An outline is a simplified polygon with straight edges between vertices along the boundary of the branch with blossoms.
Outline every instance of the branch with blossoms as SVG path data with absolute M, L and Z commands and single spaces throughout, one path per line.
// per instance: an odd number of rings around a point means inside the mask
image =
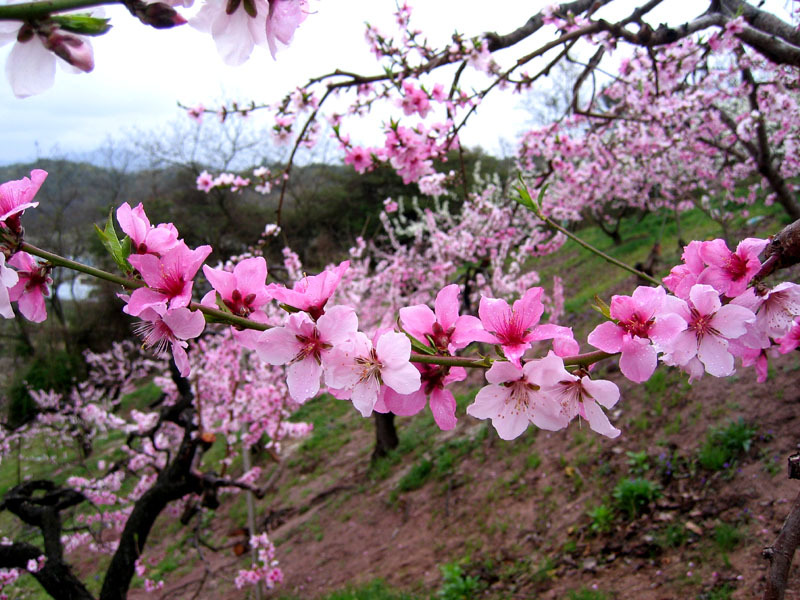
M 296 150 L 316 143 L 324 103 L 353 91 L 346 108 L 326 115 L 348 163 L 361 173 L 388 162 L 407 183 L 419 182 L 421 191 L 435 174 L 434 161 L 444 159 L 450 149 L 459 148 L 458 134 L 490 92 L 510 87 L 519 92 L 530 89 L 533 83 L 548 75 L 555 64 L 567 58 L 579 39 L 600 46 L 575 83 L 572 107 L 575 115 L 558 127 L 528 134 L 519 152 L 521 165 L 546 164 L 556 182 L 566 179 L 563 191 L 552 189 L 554 209 L 575 220 L 585 208 L 602 215 L 598 207 L 607 203 L 685 208 L 693 205 L 692 186 L 711 198 L 718 190 L 708 185 L 710 172 L 721 171 L 716 177 L 725 193 L 754 174 L 760 175 L 793 219 L 800 218 L 787 178 L 793 171 L 792 154 L 770 149 L 791 141 L 779 132 L 793 129 L 790 125 L 773 129 L 763 123 L 765 107 L 786 106 L 786 118 L 793 114 L 794 99 L 786 92 L 792 72 L 781 65 L 800 66 L 799 42 L 792 27 L 771 14 L 739 0 L 713 3 L 706 12 L 681 27 L 652 27 L 644 20 L 660 1 L 647 2 L 613 23 L 597 16 L 614 3 L 577 1 L 547 7 L 509 34 L 485 33 L 471 38 L 457 33 L 445 48 L 433 47 L 412 25 L 409 4 L 399 4 L 395 14 L 400 34 L 392 36 L 367 25 L 369 48 L 383 62 L 383 72 L 370 75 L 340 69 L 310 79 L 274 105 L 252 103 L 221 108 L 218 112 L 223 118 L 266 108 L 275 114 L 274 136 L 281 144 L 293 140 L 284 169 L 270 177 L 269 186 L 281 184 L 277 213 L 279 219 Z M 353 144 L 346 130 L 346 119 L 365 115 L 378 102 L 393 104 L 403 112 L 384 125 L 384 145 L 366 148 Z M 583 83 L 603 69 L 600 62 L 622 42 L 645 49 L 622 61 L 620 76 L 594 93 L 586 108 L 577 105 Z M 739 90 L 718 82 L 730 74 L 717 72 L 712 62 L 729 58 L 740 67 L 754 64 L 765 81 L 744 82 Z M 494 54 L 529 41 L 538 33 L 555 29 L 555 36 L 503 67 Z M 681 87 L 696 94 L 689 105 L 700 114 L 713 102 L 722 112 L 722 119 L 679 119 L 686 114 L 687 103 L 676 106 Z M 570 145 L 570 154 L 559 156 L 565 138 L 588 127 L 595 139 L 580 156 Z M 638 161 L 646 166 L 620 164 L 608 142 L 620 149 L 639 146 L 649 139 Z M 459 66 L 448 85 L 427 83 L 423 80 L 446 65 Z M 667 149 L 678 156 L 699 144 L 712 151 L 701 161 L 688 161 L 675 156 L 660 156 Z M 462 76 L 468 67 L 489 82 L 468 84 Z M 731 113 L 731 101 L 751 93 L 750 108 L 739 106 Z M 533 76 L 521 70 L 538 58 L 545 61 Z M 749 197 L 727 199 L 740 203 L 753 203 L 756 189 L 751 184 Z M 572 165 L 578 156 L 586 160 L 579 168 L 596 170 L 588 175 Z M 188 110 L 195 117 L 214 110 L 197 107 Z M 758 123 L 759 139 L 754 141 L 750 122 Z M 769 145 L 764 144 L 764 131 L 776 132 Z M 676 183 L 691 178 L 692 184 L 676 190 Z M 738 140 L 729 144 L 731 122 Z M 688 137 L 684 132 L 687 125 L 696 130 Z M 597 98 L 611 99 L 598 107 Z M 570 206 L 558 206 L 570 198 Z

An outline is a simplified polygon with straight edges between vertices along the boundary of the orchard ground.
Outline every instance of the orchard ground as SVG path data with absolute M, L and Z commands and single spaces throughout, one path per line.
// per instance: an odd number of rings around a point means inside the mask
M 273 482 L 272 491 L 257 504 L 257 521 L 276 543 L 285 581 L 269 598 L 428 598 L 438 592 L 441 598 L 565 598 L 592 599 L 753 598 L 761 593 L 766 566 L 760 551 L 774 540 L 798 487 L 786 477 L 785 458 L 795 450 L 800 356 L 794 353 L 772 361 L 768 383 L 757 385 L 753 369 L 740 369 L 736 376 L 721 381 L 708 376 L 689 387 L 684 374 L 662 367 L 646 385 L 633 385 L 620 376 L 612 360 L 597 367 L 620 386 L 623 399 L 610 416 L 623 433 L 614 441 L 592 433 L 585 422 L 556 433 L 531 429 L 514 442 L 502 442 L 489 425 L 464 415 L 464 409 L 481 384 L 478 373 L 459 389 L 459 425 L 451 432 L 439 432 L 428 410 L 412 418 L 397 418 L 400 446 L 393 454 L 370 465 L 374 431 L 372 420 L 361 418 L 348 404 L 324 395 L 306 404 L 295 418 L 315 422 L 313 435 L 286 448 L 278 465 L 264 452 L 255 458 L 265 468 L 261 483 Z M 128 597 L 192 598 L 200 581 L 206 579 L 199 598 L 254 598 L 251 590 L 236 591 L 232 583 L 238 569 L 247 567 L 246 555 L 237 557 L 247 516 L 243 494 L 224 503 L 209 530 L 201 530 L 203 539 L 222 551 L 202 550 L 207 562 L 198 559 L 195 531 L 182 528 L 176 518 L 163 514 L 143 557 L 152 566 L 151 579 L 170 573 L 166 588 L 152 595 L 135 588 Z M 546 286 L 554 273 L 564 277 L 569 318 L 579 340 L 597 323 L 583 309 L 596 293 L 607 301 L 613 293 L 628 293 L 635 285 L 634 278 L 570 244 L 559 253 L 536 264 Z M 596 229 L 584 229 L 580 235 L 628 263 L 645 260 L 663 223 L 655 214 L 623 230 L 623 245 L 615 246 Z M 770 209 L 761 221 L 737 219 L 736 238 L 777 232 L 783 225 Z M 47 454 L 46 447 L 23 449 L 20 477 L 51 469 L 65 449 L 52 449 L 47 465 L 25 459 Z M 683 223 L 686 240 L 718 236 L 717 228 L 698 214 L 689 214 Z M 679 260 L 674 230 L 668 222 L 663 229 L 661 266 L 667 268 Z M 8 459 L 0 468 L 0 492 L 17 483 L 17 463 Z M 139 393 L 127 398 L 128 408 L 146 406 L 159 391 L 144 383 Z M 77 558 L 78 570 L 86 581 L 102 575 L 105 565 Z M 96 449 L 90 460 L 111 459 L 121 439 Z M 796 566 L 791 572 L 787 598 L 800 598 L 800 580 Z M 57 477 L 81 470 L 68 451 Z M 20 598 L 45 598 L 30 577 Z M 7 536 L 18 533 L 5 513 L 0 513 L 0 528 Z M 440 567 L 451 564 L 446 581 Z

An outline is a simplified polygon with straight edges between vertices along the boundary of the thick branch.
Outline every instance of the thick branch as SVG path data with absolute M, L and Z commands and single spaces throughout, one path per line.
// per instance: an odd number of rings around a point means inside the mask
M 68 565 L 59 559 L 47 557 L 42 569 L 32 575 L 52 598 L 56 600 L 95 600 L 92 595 L 83 584 L 72 572 Z M 36 561 L 43 554 L 40 549 L 30 544 L 20 542 L 16 542 L 9 545 L 0 544 L 0 568 L 14 568 L 25 570 L 30 559 Z
M 770 563 L 769 571 L 767 575 L 767 587 L 763 596 L 763 600 L 783 600 L 785 593 L 789 571 L 795 550 L 800 543 L 800 494 L 798 494 L 779 534 L 772 546 L 763 549 L 762 554 Z

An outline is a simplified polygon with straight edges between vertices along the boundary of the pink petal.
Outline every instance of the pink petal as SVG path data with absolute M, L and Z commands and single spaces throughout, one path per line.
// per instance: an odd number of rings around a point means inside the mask
M 237 282 L 234 274 L 220 269 L 213 269 L 207 265 L 203 265 L 203 272 L 206 278 L 212 286 L 220 295 L 225 300 L 231 300 L 233 291 L 237 288 Z
M 586 418 L 592 430 L 607 437 L 614 438 L 620 435 L 620 430 L 612 426 L 607 417 L 597 403 L 590 399 L 586 399 L 583 403 Z
M 738 338 L 746 333 L 746 324 L 754 322 L 756 317 L 750 310 L 744 307 L 733 304 L 727 304 L 719 309 L 708 323 L 724 337 L 732 339 Z
M 294 359 L 302 348 L 302 344 L 297 339 L 296 335 L 285 327 L 275 327 L 261 333 L 256 349 L 260 358 L 265 362 L 272 365 L 283 365 Z
M 622 354 L 619 363 L 620 369 L 624 376 L 633 382 L 640 383 L 648 380 L 655 370 L 657 362 L 656 350 L 650 345 L 649 340 L 644 340 L 640 338 L 632 338 L 628 337 L 623 343 Z
M 37 323 L 43 322 L 47 316 L 45 305 L 44 297 L 41 289 L 37 288 L 38 289 L 28 290 L 27 293 L 23 293 L 18 300 L 18 309 L 23 316 L 30 321 Z
M 398 332 L 386 332 L 378 340 L 376 346 L 376 353 L 379 361 L 386 367 L 392 368 L 397 367 L 401 367 L 406 364 L 410 364 L 409 361 L 411 350 L 410 340 L 405 335 Z
M 650 338 L 657 344 L 662 345 L 666 345 L 676 336 L 687 328 L 687 324 L 682 317 L 674 313 L 660 313 L 657 317 L 653 325 L 650 330 Z
M 474 341 L 483 341 L 478 338 L 487 335 L 480 320 L 473 316 L 467 315 L 463 315 L 458 317 L 455 323 L 455 328 L 451 336 L 451 352 L 465 347 Z M 494 340 L 494 336 L 488 335 Z
M 337 305 L 327 309 L 325 314 L 320 317 L 317 322 L 317 328 L 319 331 L 322 339 L 326 342 L 335 346 L 344 342 L 355 334 L 358 328 L 358 318 L 353 308 L 349 306 Z
M 500 414 L 502 408 L 509 397 L 509 388 L 498 385 L 490 385 L 482 388 L 477 394 L 473 403 L 467 407 L 466 411 L 469 415 L 479 419 L 493 418 Z
M 52 86 L 55 78 L 56 57 L 45 48 L 39 37 L 35 35 L 32 39 L 24 43 L 15 43 L 6 61 L 5 73 L 13 92 L 17 97 L 22 98 L 42 93 Z
M 726 267 L 730 259 L 732 253 L 728 248 L 724 240 L 718 239 L 703 243 L 699 250 L 699 255 L 702 260 L 709 265 L 716 267 L 722 268 Z
M 612 322 L 608 321 L 597 326 L 589 335 L 587 340 L 589 344 L 607 353 L 616 353 L 622 350 L 623 341 L 626 335 L 625 329 Z
M 690 300 L 700 315 L 705 316 L 716 313 L 720 308 L 721 304 L 718 291 L 709 285 L 697 284 L 691 288 L 689 294 Z
M 523 377 L 523 370 L 508 361 L 495 361 L 487 372 L 486 377 L 487 381 L 492 384 L 497 384 L 515 381 L 517 381 Z
M 437 295 L 435 302 L 435 309 L 436 319 L 445 331 L 454 325 L 459 316 L 459 298 L 460 290 L 459 286 L 455 284 L 451 284 L 442 289 Z
M 457 404 L 453 395 L 450 391 L 437 388 L 431 392 L 429 404 L 435 421 L 437 425 L 441 430 L 446 431 L 452 430 L 456 425 L 457 420 L 455 414 Z
M 385 366 L 381 371 L 381 377 L 386 385 L 401 394 L 409 394 L 419 389 L 421 384 L 420 372 L 409 362 L 406 362 L 400 366 L 388 367 Z
M 574 381 L 578 378 L 571 374 L 564 368 L 564 364 L 561 358 L 551 351 L 547 356 L 541 359 L 529 362 L 525 365 L 524 370 L 527 381 L 536 385 L 543 389 L 554 388 L 558 386 L 561 381 Z
M 727 342 L 723 339 L 714 335 L 706 335 L 699 341 L 697 356 L 704 366 L 706 371 L 710 374 L 717 377 L 722 377 L 731 375 L 734 371 L 734 360 L 732 355 L 728 350 Z
M 185 340 L 195 338 L 201 334 L 205 327 L 206 322 L 203 314 L 199 311 L 192 311 L 185 308 L 169 309 L 162 317 L 164 322 L 170 329 L 177 338 Z
M 302 360 L 294 363 L 289 366 L 287 370 L 287 383 L 291 397 L 298 402 L 303 402 L 308 399 L 314 397 L 318 393 L 320 386 L 320 379 L 322 375 L 322 370 L 321 366 L 313 357 L 309 356 Z
M 609 409 L 616 405 L 620 397 L 619 389 L 615 383 L 605 380 L 593 380 L 586 376 L 581 379 L 581 385 L 584 391 L 589 394 L 592 398 L 605 408 Z
M 379 383 L 371 377 L 363 381 L 358 382 L 353 388 L 352 393 L 350 398 L 357 410 L 361 413 L 363 417 L 367 417 L 371 415 L 375 402 L 376 402 L 379 389 Z
M 167 298 L 165 295 L 150 288 L 139 288 L 132 293 L 129 301 L 122 311 L 132 316 L 139 316 L 144 309 L 160 306 L 166 308 Z
M 383 398 L 386 408 L 393 413 L 400 416 L 410 416 L 418 413 L 425 407 L 426 401 L 426 393 L 421 389 L 410 394 L 399 394 L 392 389 L 387 387 Z
M 412 306 L 400 308 L 399 313 L 402 326 L 407 332 L 420 341 L 424 343 L 429 344 L 425 336 L 432 333 L 433 325 L 436 321 L 436 317 L 429 307 L 425 305 L 415 305 Z
M 188 377 L 191 372 L 190 365 L 187 353 L 181 345 L 177 343 L 172 343 L 172 352 L 175 363 L 182 377 Z
M 136 246 L 144 241 L 149 230 L 149 222 L 133 212 L 133 210 L 129 204 L 125 201 L 117 210 L 116 216 L 122 230 L 125 233 L 129 236 L 134 244 L 133 252 Z M 142 215 L 144 214 L 141 202 L 136 209 L 142 209 Z
M 520 410 L 510 402 L 502 406 L 501 414 L 492 418 L 492 424 L 495 428 L 500 438 L 504 440 L 511 440 L 520 436 L 527 428 L 530 423 L 530 417 L 527 411 Z

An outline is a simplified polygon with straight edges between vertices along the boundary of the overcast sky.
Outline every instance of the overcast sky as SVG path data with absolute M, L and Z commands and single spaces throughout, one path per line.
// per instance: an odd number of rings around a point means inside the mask
M 175 103 L 215 105 L 221 98 L 273 103 L 306 78 L 340 68 L 367 74 L 379 72 L 375 57 L 368 52 L 364 36 L 364 21 L 369 21 L 385 32 L 393 32 L 394 0 L 309 0 L 312 13 L 298 30 L 292 45 L 280 52 L 275 62 L 264 48 L 257 48 L 249 61 L 238 68 L 223 65 L 211 37 L 187 25 L 162 32 L 140 25 L 122 7 L 105 8 L 113 26 L 110 33 L 94 40 L 96 69 L 90 74 L 74 75 L 58 71 L 54 87 L 42 95 L 24 99 L 15 98 L 4 80 L 0 83 L 0 164 L 32 160 L 38 156 L 72 155 L 94 149 L 108 137 L 120 137 L 135 128 L 156 132 L 164 123 L 184 116 Z M 486 31 L 509 32 L 550 1 L 492 0 L 412 0 L 412 23 L 434 40 L 445 43 L 454 29 L 471 35 Z M 510 142 L 530 117 L 511 94 L 501 93 L 483 108 L 461 139 L 469 146 L 480 145 L 491 151 L 499 152 L 502 138 Z M 667 0 L 669 8 L 656 15 L 657 20 L 689 20 L 706 7 L 688 0 Z M 0 48 L 0 61 L 5 61 L 10 45 Z M 353 137 L 367 135 L 365 128 Z M 190 15 L 197 10 L 187 9 L 183 14 Z

